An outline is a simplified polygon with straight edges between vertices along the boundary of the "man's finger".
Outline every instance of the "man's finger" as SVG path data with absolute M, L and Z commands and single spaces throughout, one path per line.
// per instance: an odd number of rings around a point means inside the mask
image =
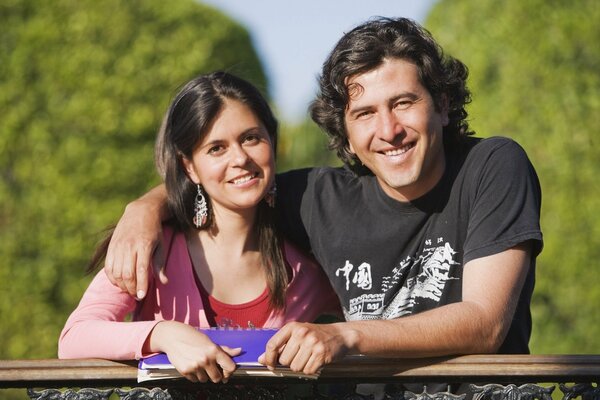
M 113 262 L 111 265 L 112 270 L 113 284 L 114 284 L 119 287 L 121 291 L 126 292 L 127 292 L 127 288 L 122 278 L 122 262 L 118 259 L 114 258 Z
M 289 340 L 291 336 L 291 328 L 290 330 L 287 325 L 282 328 L 267 342 L 265 352 L 259 359 L 261 363 L 271 369 L 275 367 L 278 363 L 279 357 L 281 352 L 284 348 Z
M 305 354 L 306 348 L 303 353 L 299 341 L 289 341 L 281 352 L 278 361 L 281 365 L 288 366 L 294 371 L 300 371 L 303 369 L 306 362 L 311 354 Z
M 137 256 L 136 271 L 136 296 L 139 301 L 145 297 L 148 290 L 148 269 L 149 267 L 147 263 L 148 257 L 143 254 Z
M 114 259 L 114 245 L 112 239 L 109 243 L 105 257 L 104 264 L 104 270 L 109 280 L 113 285 L 118 286 L 117 282 L 114 278 L 113 269 L 114 264 L 115 266 Z
M 164 248 L 161 241 L 159 241 L 154 251 L 152 259 L 152 267 L 154 276 L 158 278 L 161 283 L 166 284 L 168 283 L 168 279 L 165 273 L 166 262 L 164 252 Z
M 313 353 L 306 364 L 303 369 L 303 373 L 308 374 L 313 374 L 317 373 L 320 368 L 324 365 L 324 361 L 322 357 Z
M 122 262 L 122 279 L 127 291 L 131 296 L 136 297 L 137 293 L 136 283 L 135 270 L 136 257 L 134 255 L 133 259 L 130 257 L 126 257 Z
M 150 265 L 149 265 L 151 256 L 154 249 L 148 246 L 143 246 L 138 248 L 136 252 L 136 267 L 135 271 L 136 277 L 136 297 L 140 300 L 144 298 L 147 293 L 149 286 L 148 282 Z
M 113 274 L 113 266 L 112 261 L 105 259 L 104 266 L 104 271 L 107 276 L 109 280 L 114 286 L 118 286 Z

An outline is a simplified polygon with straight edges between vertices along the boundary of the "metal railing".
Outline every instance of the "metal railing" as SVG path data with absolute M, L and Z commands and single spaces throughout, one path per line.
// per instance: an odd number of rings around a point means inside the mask
M 32 399 L 98 400 L 118 397 L 124 400 L 153 399 L 160 400 L 181 399 L 320 399 L 355 399 L 476 400 L 569 400 L 577 398 L 584 400 L 600 400 L 600 355 L 471 355 L 469 356 L 417 359 L 398 359 L 359 357 L 350 357 L 325 367 L 317 379 L 305 379 L 286 377 L 236 375 L 226 384 L 192 383 L 182 379 L 149 381 L 138 384 L 136 363 L 99 360 L 0 360 L 0 388 L 24 388 Z

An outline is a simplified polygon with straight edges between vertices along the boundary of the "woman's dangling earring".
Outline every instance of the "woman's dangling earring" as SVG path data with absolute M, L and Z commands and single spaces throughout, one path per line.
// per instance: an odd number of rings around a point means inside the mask
M 208 211 L 207 204 L 204 194 L 200 185 L 198 183 L 197 188 L 197 194 L 194 203 L 194 212 L 193 223 L 195 227 L 199 229 L 206 223 L 208 215 Z
M 275 182 L 274 181 L 271 187 L 268 191 L 264 198 L 266 202 L 269 207 L 273 208 L 275 207 L 276 199 L 276 193 L 277 191 Z

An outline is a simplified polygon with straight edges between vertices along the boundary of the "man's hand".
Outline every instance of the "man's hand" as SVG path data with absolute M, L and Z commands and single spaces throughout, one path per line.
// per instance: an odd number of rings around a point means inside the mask
M 148 281 L 150 266 L 151 264 L 155 275 L 163 283 L 168 283 L 164 270 L 165 263 L 161 241 L 162 235 L 162 220 L 166 215 L 166 193 L 163 186 L 159 186 L 151 191 L 141 198 L 130 203 L 126 208 L 113 233 L 106 255 L 104 268 L 109 280 L 115 285 L 139 299 L 144 298 L 148 290 Z
M 219 346 L 212 342 L 207 336 L 196 329 L 184 323 L 173 321 L 164 321 L 156 325 L 149 338 L 149 351 L 164 351 L 173 365 L 181 375 L 193 382 L 227 382 L 237 367 L 231 358 L 241 353 L 241 348 L 232 349 L 225 346 Z
M 327 324 L 315 324 L 294 322 L 285 325 L 271 338 L 267 344 L 265 353 L 259 357 L 259 362 L 270 368 L 280 365 L 288 366 L 294 371 L 309 374 L 315 373 L 324 365 L 339 359 L 353 350 L 356 340 L 356 333 L 347 327 L 345 323 Z

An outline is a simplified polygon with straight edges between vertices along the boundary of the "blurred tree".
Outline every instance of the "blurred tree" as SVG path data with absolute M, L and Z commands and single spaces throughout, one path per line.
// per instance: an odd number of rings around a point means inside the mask
M 54 0 L 5 0 L 0 5 L 0 171 L 0 313 L 2 320 L 0 358 L 32 358 L 55 357 L 57 338 L 67 316 L 77 303 L 89 279 L 83 276 L 83 269 L 103 228 L 117 220 L 127 202 L 158 182 L 153 163 L 153 141 L 162 116 L 177 88 L 198 73 L 224 68 L 248 79 L 262 88 L 266 88 L 266 78 L 246 30 L 218 12 L 191 0 L 168 2 L 157 0 Z
M 278 145 L 278 151 L 277 166 L 278 171 L 285 171 L 294 168 L 298 168 L 328 165 L 341 165 L 341 161 L 336 156 L 335 152 L 329 151 L 327 147 L 327 136 L 309 117 L 299 123 L 282 123 L 280 129 L 280 139 Z
M 600 37 L 600 4 L 595 0 L 560 1 L 532 0 L 479 1 L 473 0 L 451 1 L 444 0 L 436 4 L 426 24 L 448 53 L 462 60 L 470 68 L 470 86 L 473 92 L 473 102 L 469 109 L 471 124 L 479 136 L 504 135 L 513 137 L 524 146 L 537 169 L 543 189 L 542 224 L 546 246 L 538 262 L 536 289 L 532 306 L 534 326 L 531 348 L 535 353 L 596 353 L 600 345 L 600 278 L 597 269 L 600 258 L 600 187 L 598 183 L 600 152 L 599 142 L 595 132 L 600 121 L 600 53 L 597 48 Z

